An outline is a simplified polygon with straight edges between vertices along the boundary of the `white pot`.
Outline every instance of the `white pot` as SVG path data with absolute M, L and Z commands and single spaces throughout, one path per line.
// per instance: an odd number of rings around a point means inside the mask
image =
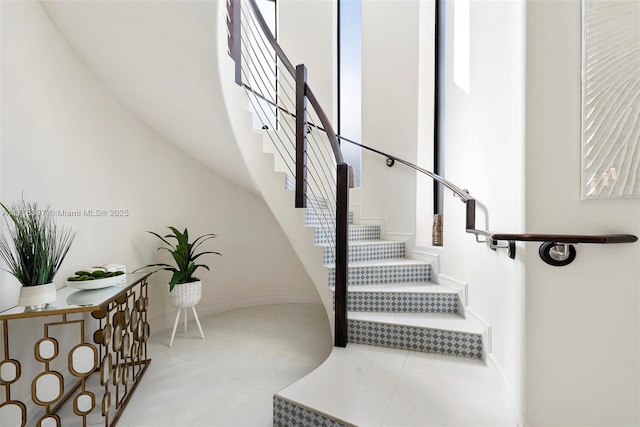
M 34 310 L 44 308 L 47 304 L 56 300 L 56 289 L 54 283 L 48 283 L 48 284 L 29 286 L 22 286 L 20 290 L 18 305 Z
M 169 303 L 176 308 L 185 308 L 195 306 L 201 298 L 201 288 L 202 282 L 199 281 L 181 284 L 177 284 L 169 294 Z

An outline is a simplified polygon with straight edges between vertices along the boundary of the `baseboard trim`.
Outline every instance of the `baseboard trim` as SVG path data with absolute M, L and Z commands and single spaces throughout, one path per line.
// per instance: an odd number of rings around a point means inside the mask
M 415 246 L 411 252 L 411 258 L 420 260 L 431 263 L 435 278 L 439 275 L 440 269 L 440 248 L 434 247 L 423 247 Z
M 524 423 L 522 413 L 517 403 L 515 398 L 515 394 L 508 381 L 503 371 L 500 366 L 492 355 L 488 355 L 486 358 L 487 365 L 493 370 L 507 393 L 512 412 L 514 416 L 517 421 L 517 426 L 522 427 L 526 426 L 526 423 Z
M 460 281 L 449 276 L 441 274 L 437 274 L 436 276 L 437 283 L 458 293 L 461 303 L 462 307 L 462 311 L 461 315 L 465 316 L 466 308 L 468 305 L 468 283 Z
M 315 304 L 322 305 L 322 301 L 320 297 L 317 293 L 298 293 L 290 292 L 286 293 L 268 294 L 239 297 L 205 303 L 201 303 L 196 306 L 198 317 L 203 317 L 232 310 L 265 305 L 284 304 Z M 150 320 L 150 325 L 154 333 L 166 330 L 172 328 L 177 310 L 174 310 L 159 317 Z
M 483 338 L 483 343 L 485 343 L 485 347 L 484 350 L 485 354 L 485 358 L 492 353 L 492 329 L 491 325 L 469 308 L 465 308 L 465 317 L 481 325 L 484 331 L 482 334 Z
M 348 209 L 353 212 L 353 220 L 354 224 L 361 225 L 367 225 L 380 226 L 380 234 L 382 239 L 387 233 L 387 218 L 383 217 L 363 217 L 361 214 L 362 205 L 358 204 L 351 204 Z
M 449 276 L 438 273 L 437 278 L 438 284 L 453 290 L 458 293 L 461 303 L 461 315 L 465 318 L 472 320 L 481 325 L 484 331 L 482 334 L 483 338 L 485 356 L 489 355 L 492 351 L 492 329 L 490 324 L 485 319 L 478 315 L 468 307 L 468 283 L 462 282 Z

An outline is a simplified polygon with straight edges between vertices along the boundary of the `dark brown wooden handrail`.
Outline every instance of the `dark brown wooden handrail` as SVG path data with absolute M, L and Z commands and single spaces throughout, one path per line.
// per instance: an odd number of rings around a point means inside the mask
M 467 190 L 464 190 L 440 176 L 405 160 L 357 142 L 345 137 L 338 135 L 340 139 L 387 158 L 387 166 L 393 166 L 396 162 L 402 164 L 426 175 L 448 188 L 466 204 L 465 231 L 477 236 L 482 236 L 492 249 L 503 248 L 508 248 L 510 258 L 515 258 L 515 241 L 544 242 L 540 249 L 540 256 L 548 265 L 563 266 L 572 262 L 575 257 L 575 248 L 571 247 L 563 248 L 567 245 L 582 243 L 599 244 L 632 243 L 638 240 L 638 236 L 627 234 L 587 235 L 555 234 L 537 234 L 491 233 L 487 231 L 476 229 L 476 201 Z M 561 247 L 558 255 L 552 251 L 556 246 Z M 505 247 L 498 242 L 509 242 Z
M 305 94 L 315 111 L 323 126 L 322 130 L 327 133 L 335 158 L 337 163 L 344 163 L 343 155 L 340 149 L 340 144 L 326 113 L 318 101 L 308 84 L 305 83 Z M 296 68 L 289 59 L 272 34 L 269 28 L 261 14 L 255 0 L 247 0 L 251 7 L 261 29 L 269 43 L 274 50 L 284 66 L 294 79 L 296 78 Z
M 491 236 L 492 239 L 501 241 L 546 242 L 573 244 L 585 243 L 594 244 L 632 243 L 637 241 L 638 237 L 634 235 L 624 234 L 592 235 L 548 234 L 512 234 L 498 233 Z
M 255 0 L 247 0 L 251 7 L 254 15 L 262 31 L 269 43 L 276 53 L 282 64 L 294 79 L 296 72 L 295 68 L 281 47 L 273 36 L 256 3 Z M 240 1 L 238 0 L 230 0 L 235 3 Z

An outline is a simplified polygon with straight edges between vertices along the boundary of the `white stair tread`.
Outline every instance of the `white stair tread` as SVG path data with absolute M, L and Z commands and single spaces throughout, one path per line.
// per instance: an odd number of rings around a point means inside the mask
M 328 359 L 318 368 L 297 382 L 276 394 L 283 399 L 347 423 L 364 426 L 516 426 L 508 398 L 494 371 L 481 360 L 432 354 L 355 344 L 349 344 L 346 348 L 335 347 Z
M 442 313 L 398 313 L 376 312 L 350 312 L 347 315 L 348 319 L 364 321 L 426 328 L 467 333 L 480 334 L 484 332 L 485 328 L 481 325 L 471 319 L 467 319 L 456 314 Z
M 368 261 L 354 262 L 349 262 L 349 268 L 367 267 L 376 266 L 411 266 L 426 265 L 430 265 L 429 262 L 414 259 L 404 258 L 392 258 L 388 259 L 384 259 Z M 332 268 L 336 265 L 333 263 L 331 264 L 325 264 L 325 267 Z
M 432 293 L 453 294 L 457 294 L 457 292 L 441 285 L 430 282 L 416 282 L 412 283 L 398 283 L 388 284 L 366 285 L 358 285 L 350 286 L 348 290 L 350 292 L 374 292 L 397 293 Z M 329 287 L 334 291 L 335 291 L 334 287 Z
M 380 226 L 378 225 L 359 224 L 355 223 L 349 223 L 348 226 L 350 228 L 367 228 L 371 229 L 380 228 Z M 320 227 L 319 226 L 318 231 L 335 233 L 335 229 L 330 229 L 327 227 Z

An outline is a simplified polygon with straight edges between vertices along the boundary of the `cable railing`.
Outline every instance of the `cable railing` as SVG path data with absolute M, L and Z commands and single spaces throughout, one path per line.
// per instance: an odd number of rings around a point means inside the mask
M 353 144 L 386 158 L 388 167 L 400 163 L 428 176 L 448 189 L 466 205 L 465 231 L 474 235 L 477 242 L 487 244 L 492 250 L 507 249 L 509 257 L 514 259 L 516 255 L 515 241 L 543 241 L 538 252 L 543 261 L 554 266 L 568 265 L 575 259 L 576 253 L 573 243 L 632 243 L 638 240 L 637 236 L 626 234 L 594 235 L 493 233 L 476 227 L 476 199 L 468 192 L 435 173 L 400 158 L 336 134 L 326 114 L 306 81 L 306 68 L 302 64 L 294 67 L 275 39 L 264 20 L 254 0 L 227 0 L 227 24 L 229 40 L 229 53 L 235 63 L 235 82 L 244 88 L 256 120 L 269 139 L 277 159 L 278 168 L 295 183 L 295 208 L 307 208 L 307 215 L 319 230 L 319 242 L 328 248 L 330 261 L 335 262 L 335 331 L 334 342 L 336 346 L 347 346 L 347 329 L 348 209 L 349 167 L 343 160 L 339 140 Z
M 386 158 L 386 163 L 390 167 L 398 163 L 413 169 L 418 172 L 426 175 L 447 188 L 466 205 L 466 222 L 465 226 L 466 232 L 475 235 L 477 242 L 488 244 L 491 249 L 508 249 L 508 254 L 510 258 L 514 259 L 516 255 L 515 241 L 543 242 L 539 249 L 540 258 L 548 264 L 555 266 L 564 266 L 570 264 L 576 258 L 576 249 L 571 245 L 580 243 L 596 244 L 632 243 L 638 240 L 637 236 L 628 234 L 579 235 L 569 234 L 492 233 L 486 230 L 478 229 L 476 225 L 476 201 L 466 189 L 462 189 L 444 178 L 430 171 L 398 157 L 360 143 L 340 135 L 335 135 L 341 140 L 377 154 Z M 295 114 L 284 108 L 275 105 L 282 115 L 295 116 Z M 323 127 L 309 121 L 309 128 L 324 131 Z M 255 96 L 261 96 L 258 92 Z M 254 89 L 248 88 L 251 92 Z
M 287 174 L 284 185 L 292 181 L 295 192 L 295 208 L 306 208 L 306 217 L 317 229 L 318 242 L 327 247 L 329 262 L 335 264 L 335 333 L 334 342 L 336 346 L 347 346 L 346 298 L 347 294 L 348 210 L 348 165 L 344 162 L 337 137 L 325 113 L 307 82 L 305 65 L 298 65 L 294 67 L 275 39 L 259 10 L 255 0 L 227 0 L 227 21 L 229 52 L 235 63 L 235 82 L 244 88 L 257 126 L 262 128 L 274 154 L 277 169 Z M 319 123 L 321 131 L 311 131 L 310 123 Z

